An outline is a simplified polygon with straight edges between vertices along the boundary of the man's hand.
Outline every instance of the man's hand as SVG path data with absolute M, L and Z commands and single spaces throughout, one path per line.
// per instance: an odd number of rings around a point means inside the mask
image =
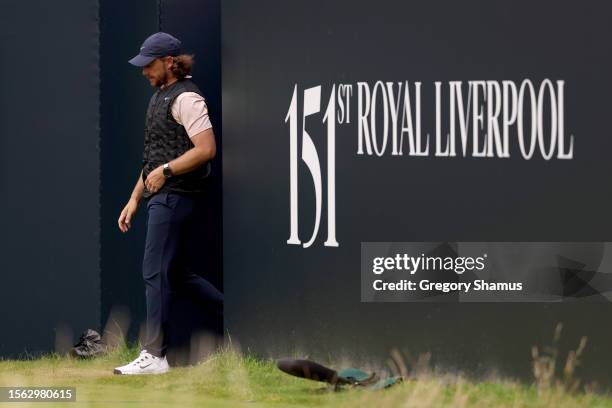
M 165 176 L 163 174 L 163 166 L 159 166 L 159 167 L 153 170 L 147 177 L 145 181 L 145 185 L 148 190 L 152 193 L 156 193 L 164 184 L 166 180 Z
M 139 202 L 134 198 L 130 198 L 130 199 L 122 211 L 119 217 L 118 222 L 119 229 L 124 233 L 128 231 L 131 226 L 131 221 L 137 210 Z

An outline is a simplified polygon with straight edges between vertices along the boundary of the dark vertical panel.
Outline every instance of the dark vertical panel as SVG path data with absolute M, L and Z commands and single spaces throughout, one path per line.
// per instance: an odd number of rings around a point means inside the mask
M 74 333 L 98 324 L 100 300 L 99 249 L 99 137 L 98 0 L 69 0 L 61 2 L 7 0 L 2 3 L 0 47 L 1 60 L 0 69 L 0 229 L 0 355 L 6 358 L 25 352 L 52 351 L 54 344 L 54 328 L 59 324 L 68 326 Z
M 574 347 L 581 335 L 590 336 L 583 367 L 586 378 L 612 383 L 608 347 L 612 339 L 610 304 L 364 304 L 360 302 L 360 242 L 367 241 L 487 240 L 491 241 L 610 240 L 612 189 L 606 178 L 612 171 L 608 154 L 612 145 L 607 133 L 612 61 L 608 47 L 610 6 L 603 2 L 579 4 L 569 1 L 524 2 L 450 1 L 304 1 L 296 2 L 223 0 L 222 21 L 224 132 L 224 261 L 227 331 L 246 348 L 272 357 L 300 350 L 313 357 L 384 362 L 393 346 L 408 350 L 412 356 L 431 350 L 436 364 L 482 375 L 494 370 L 526 379 L 531 377 L 529 349 L 534 344 L 548 344 L 556 322 L 565 322 L 562 350 Z M 357 132 L 354 110 L 351 125 L 338 126 L 336 137 L 336 199 L 339 248 L 325 248 L 326 213 L 324 209 L 317 241 L 308 249 L 286 244 L 289 237 L 289 130 L 285 120 L 295 84 L 301 101 L 304 88 L 322 85 L 322 111 L 326 105 L 332 83 L 418 80 L 432 87 L 433 81 L 532 79 L 539 81 L 546 77 L 566 79 L 566 120 L 576 138 L 576 157 L 571 161 L 478 160 L 473 158 L 357 157 Z M 312 231 L 314 212 L 312 180 L 303 162 L 299 161 L 299 220 L 303 241 Z M 322 114 L 304 121 L 320 155 L 326 151 Z M 432 99 L 424 99 L 423 128 L 434 133 Z
M 222 288 L 221 267 L 221 223 L 222 139 L 221 106 L 220 5 L 220 0 L 208 0 L 204 1 L 190 0 L 161 1 L 160 18 L 161 30 L 169 33 L 181 39 L 184 53 L 195 55 L 195 62 L 192 74 L 194 81 L 205 95 L 217 142 L 217 155 L 212 164 L 212 191 L 209 201 L 211 218 L 207 220 L 207 225 L 202 225 L 202 244 L 206 251 L 207 260 L 204 267 L 217 272 L 212 274 L 213 282 L 217 287 Z
M 194 0 L 161 1 L 160 10 L 160 22 L 162 31 L 170 33 L 181 40 L 184 53 L 195 55 L 194 69 L 192 73 L 194 81 L 205 95 L 216 138 L 217 148 L 217 155 L 212 164 L 211 183 L 211 190 L 207 200 L 205 215 L 201 223 L 201 239 L 198 245 L 201 249 L 200 273 L 218 288 L 223 291 L 222 264 L 222 192 L 221 188 L 222 174 L 221 77 L 220 30 L 220 0 L 198 1 Z M 188 344 L 192 332 L 203 330 L 212 332 L 218 335 L 222 333 L 222 321 L 208 315 L 207 311 L 179 301 L 175 316 L 176 328 L 173 340 L 177 346 Z
M 141 70 L 126 62 L 139 51 L 139 47 L 146 37 L 158 30 L 157 0 L 141 0 L 126 2 L 114 0 L 102 0 L 100 6 L 101 43 L 100 48 L 101 66 L 101 214 L 102 324 L 106 323 L 110 311 L 116 307 L 128 311 L 131 321 L 129 336 L 132 341 L 137 335 L 145 316 L 144 285 L 142 279 L 142 262 L 145 234 L 145 202 L 141 203 L 132 228 L 127 234 L 121 234 L 116 223 L 120 212 L 127 202 L 141 170 L 143 141 L 144 116 L 148 100 L 153 90 L 141 74 Z

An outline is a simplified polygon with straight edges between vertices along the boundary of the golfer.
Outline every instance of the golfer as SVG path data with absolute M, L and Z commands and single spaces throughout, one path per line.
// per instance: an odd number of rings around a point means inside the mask
M 138 358 L 128 364 L 114 369 L 115 374 L 155 374 L 168 372 L 169 366 L 166 357 L 169 311 L 171 296 L 193 296 L 203 308 L 202 313 L 222 314 L 223 296 L 214 286 L 190 268 L 189 258 L 197 255 L 187 250 L 200 239 L 194 220 L 201 214 L 203 201 L 207 193 L 210 164 L 216 153 L 215 139 L 205 100 L 197 86 L 191 80 L 192 56 L 181 54 L 181 41 L 166 33 L 159 32 L 147 38 L 142 45 L 139 53 L 128 62 L 142 68 L 142 73 L 156 90 L 149 102 L 145 123 L 142 170 L 128 202 L 121 212 L 118 221 L 119 230 L 124 233 L 128 231 L 138 207 L 143 198 L 147 201 L 147 227 L 143 266 L 147 311 L 146 340 Z

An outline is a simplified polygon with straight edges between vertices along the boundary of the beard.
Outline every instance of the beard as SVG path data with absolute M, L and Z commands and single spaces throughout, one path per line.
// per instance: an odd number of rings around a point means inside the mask
M 168 79 L 168 74 L 166 70 L 165 72 L 164 70 L 163 75 L 157 82 L 156 80 L 156 86 L 161 87 L 161 86 L 166 84 Z
M 162 75 L 159 77 L 148 77 L 149 81 L 150 79 L 151 86 L 156 87 L 160 87 L 166 83 L 168 78 L 168 74 L 164 71 Z

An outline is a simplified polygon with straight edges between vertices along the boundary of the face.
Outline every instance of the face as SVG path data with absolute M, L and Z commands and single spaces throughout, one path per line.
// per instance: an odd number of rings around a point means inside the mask
M 158 87 L 166 83 L 169 78 L 170 68 L 172 64 L 172 57 L 164 57 L 153 60 L 151 63 L 143 67 L 142 73 L 149 81 L 152 87 Z

